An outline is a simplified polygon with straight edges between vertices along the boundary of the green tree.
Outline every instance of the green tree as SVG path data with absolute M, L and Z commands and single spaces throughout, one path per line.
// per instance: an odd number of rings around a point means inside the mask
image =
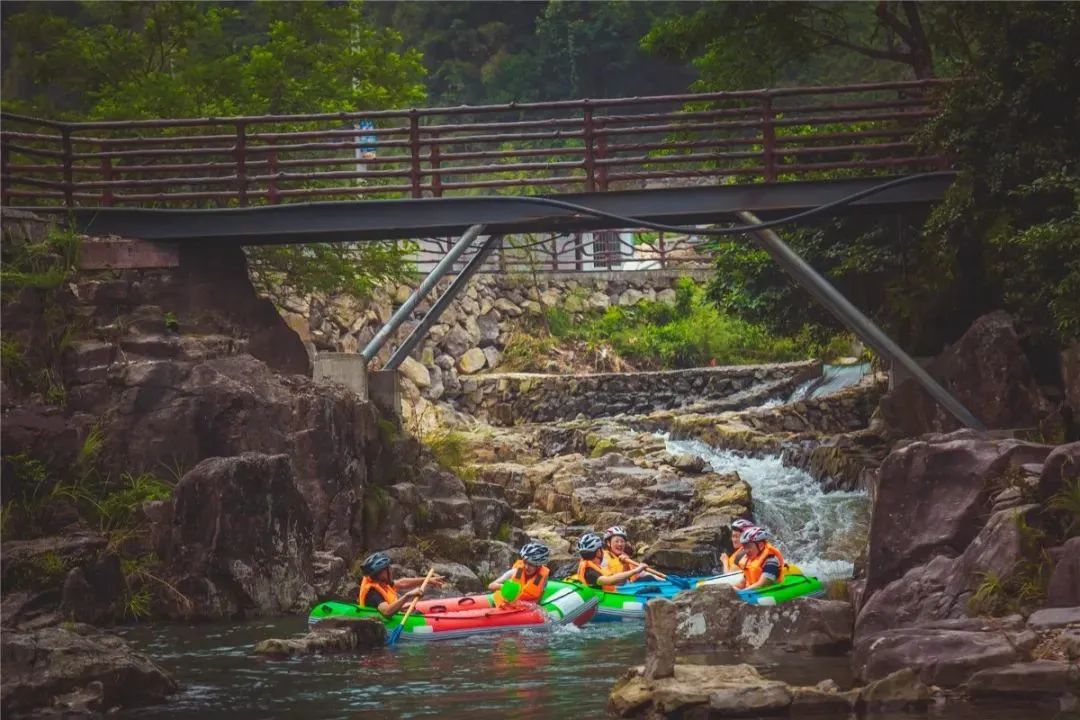
M 336 112 L 395 107 L 416 103 L 424 99 L 423 69 L 419 52 L 403 49 L 398 33 L 372 24 L 360 2 L 281 2 L 199 3 L 169 2 L 85 2 L 74 6 L 46 3 L 27 4 L 7 18 L 4 27 L 7 49 L 3 100 L 6 109 L 57 118 L 121 119 Z M 407 246 L 361 244 L 338 246 L 314 244 L 299 248 L 250 248 L 254 278 L 265 292 L 306 292 L 316 290 L 362 294 L 378 279 L 403 277 L 410 269 L 405 260 Z

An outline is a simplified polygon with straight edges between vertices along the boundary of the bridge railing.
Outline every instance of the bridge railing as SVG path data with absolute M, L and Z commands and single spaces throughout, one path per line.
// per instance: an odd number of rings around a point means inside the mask
M 0 188 L 3 205 L 63 206 L 231 207 L 310 200 L 443 197 L 509 191 L 515 194 L 545 194 L 740 182 L 779 182 L 839 175 L 861 176 L 941 168 L 946 159 L 922 153 L 911 137 L 934 112 L 936 91 L 945 81 L 927 80 L 830 87 L 794 88 L 645 97 L 308 115 L 120 121 L 61 122 L 4 114 L 0 143 Z

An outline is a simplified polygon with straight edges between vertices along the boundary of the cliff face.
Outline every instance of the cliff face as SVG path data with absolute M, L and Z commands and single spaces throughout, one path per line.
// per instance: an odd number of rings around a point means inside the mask
M 365 551 L 421 542 L 430 556 L 476 558 L 498 565 L 511 555 L 508 547 L 489 538 L 511 539 L 520 521 L 503 498 L 471 498 L 463 481 L 438 466 L 394 421 L 380 417 L 374 405 L 343 386 L 311 380 L 306 349 L 269 303 L 255 295 L 239 248 L 185 249 L 178 269 L 77 273 L 47 292 L 28 288 L 4 302 L 5 339 L 16 339 L 28 358 L 53 356 L 50 393 L 6 373 L 3 409 L 5 588 L 23 591 L 18 602 L 6 603 L 5 622 L 17 624 L 55 611 L 103 623 L 127 615 L 218 617 L 305 610 L 318 596 L 349 595 L 356 578 L 347 569 Z M 58 327 L 65 327 L 63 343 L 48 347 Z M 475 574 L 463 569 L 463 583 L 476 582 Z

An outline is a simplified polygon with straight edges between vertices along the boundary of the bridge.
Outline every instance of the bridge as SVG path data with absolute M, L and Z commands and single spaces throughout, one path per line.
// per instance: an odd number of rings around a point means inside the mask
M 183 244 L 334 242 L 461 235 L 361 354 L 369 361 L 444 275 L 457 268 L 457 277 L 385 366 L 394 370 L 508 234 L 641 227 L 696 232 L 693 226 L 738 220 L 789 274 L 870 346 L 911 373 L 966 426 L 979 427 L 979 421 L 773 233 L 761 219 L 828 205 L 831 212 L 884 212 L 938 200 L 951 180 L 948 158 L 922 152 L 915 135 L 935 113 L 937 92 L 947 81 L 925 80 L 827 87 L 792 88 L 628 98 L 303 115 L 120 121 L 60 122 L 4 113 L 0 142 L 0 205 L 68 216 L 83 234 Z
M 703 224 L 729 219 L 734 211 L 751 211 L 766 217 L 814 207 L 866 189 L 886 178 L 948 168 L 947 158 L 922 152 L 913 137 L 932 114 L 942 80 L 624 98 L 307 115 L 117 121 L 59 122 L 3 113 L 4 129 L 0 136 L 1 204 L 68 213 L 82 232 L 162 241 L 229 240 L 245 244 L 437 237 L 459 234 L 476 223 L 496 234 L 619 227 L 619 223 L 560 208 L 516 203 L 490 194 L 558 198 L 618 215 L 676 224 Z M 887 209 L 937 200 L 950 180 L 939 176 L 866 198 L 845 211 Z

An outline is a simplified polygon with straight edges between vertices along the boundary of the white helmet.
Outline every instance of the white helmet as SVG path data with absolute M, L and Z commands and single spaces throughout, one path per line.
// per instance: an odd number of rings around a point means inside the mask
M 744 545 L 753 542 L 766 542 L 772 539 L 771 533 L 765 529 L 757 527 L 752 527 L 745 530 L 740 537 L 740 543 Z
M 628 536 L 625 530 L 620 526 L 616 525 L 608 528 L 604 533 L 603 538 L 605 542 L 617 536 L 619 536 L 628 541 Z

